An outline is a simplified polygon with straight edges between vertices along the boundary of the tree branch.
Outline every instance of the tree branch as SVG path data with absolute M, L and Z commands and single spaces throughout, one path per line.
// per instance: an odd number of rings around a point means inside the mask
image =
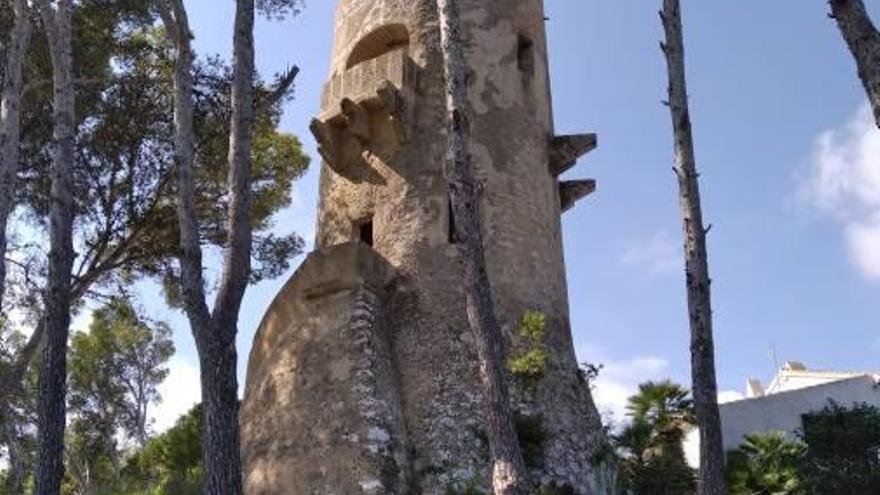
M 275 105 L 285 97 L 292 87 L 300 71 L 299 67 L 293 65 L 293 67 L 285 71 L 278 80 L 272 93 L 264 104 L 264 108 L 270 108 Z
M 210 327 L 211 315 L 205 300 L 204 281 L 202 271 L 202 254 L 199 239 L 199 227 L 195 204 L 195 194 L 196 190 L 193 168 L 195 152 L 194 109 L 193 92 L 193 72 L 194 56 L 192 52 L 190 30 L 185 8 L 182 0 L 166 0 L 172 17 L 167 11 L 163 16 L 167 23 L 166 30 L 175 34 L 174 39 L 177 52 L 174 71 L 174 121 L 175 159 L 177 168 L 178 190 L 178 218 L 180 226 L 180 245 L 181 285 L 184 302 L 198 344 L 204 338 L 201 333 Z
M 237 321 L 241 302 L 248 284 L 251 271 L 251 256 L 253 239 L 251 217 L 251 180 L 253 125 L 255 118 L 254 85 L 255 64 L 253 35 L 255 14 L 253 0 L 238 3 L 236 11 L 233 63 L 232 106 L 230 137 L 228 190 L 229 204 L 227 235 L 228 239 L 225 255 L 224 271 L 218 292 L 214 312 L 215 321 L 222 322 L 227 333 L 224 337 L 233 341 L 237 326 L 233 322 Z M 291 84 L 297 73 L 295 68 L 286 75 Z

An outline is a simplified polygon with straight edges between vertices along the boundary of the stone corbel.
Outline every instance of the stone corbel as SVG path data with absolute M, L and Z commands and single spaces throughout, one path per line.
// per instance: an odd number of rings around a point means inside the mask
M 598 141 L 596 134 L 579 134 L 575 135 L 566 135 L 553 137 L 550 144 L 549 161 L 549 171 L 554 177 L 558 177 L 573 167 L 576 163 L 578 159 L 596 148 Z
M 381 106 L 388 110 L 389 116 L 389 120 L 400 145 L 408 139 L 407 127 L 406 129 L 404 112 L 405 108 L 405 100 L 399 89 L 392 83 L 386 79 L 380 86 L 377 91 L 377 96 Z
M 559 183 L 559 193 L 561 205 L 561 210 L 563 213 L 574 207 L 577 202 L 595 192 L 596 188 L 596 180 L 575 180 L 573 181 L 563 181 Z
M 370 115 L 367 109 L 363 105 L 348 98 L 343 98 L 340 104 L 341 110 L 344 117 L 345 125 L 348 131 L 364 145 L 368 144 L 371 138 L 371 130 Z
M 314 118 L 309 128 L 318 142 L 318 150 L 324 160 L 330 168 L 340 175 L 354 181 L 358 181 L 368 166 L 367 162 L 364 156 L 364 145 L 356 133 L 351 131 L 351 127 L 344 125 L 339 125 Z
M 313 120 L 310 128 L 319 145 L 318 150 L 328 166 L 338 174 L 355 182 L 371 179 L 375 174 L 371 173 L 368 159 L 370 154 L 377 154 L 387 160 L 391 155 L 390 151 L 398 148 L 407 139 L 404 97 L 391 81 L 384 80 L 371 96 L 355 99 L 346 97 L 341 99 L 336 110 L 323 114 L 321 118 Z M 387 114 L 387 124 L 384 118 L 376 118 Z M 386 129 L 386 125 L 391 126 L 391 133 Z M 385 142 L 390 137 L 391 143 Z

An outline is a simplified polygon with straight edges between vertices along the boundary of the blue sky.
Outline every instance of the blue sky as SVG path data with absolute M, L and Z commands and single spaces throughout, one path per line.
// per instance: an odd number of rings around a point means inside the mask
M 826 2 L 797 0 L 714 2 L 684 1 L 689 84 L 705 215 L 713 227 L 709 238 L 720 389 L 741 390 L 748 376 L 768 379 L 774 370 L 773 360 L 800 359 L 816 369 L 879 370 L 880 336 L 876 314 L 880 297 L 880 137 L 863 110 L 865 101 L 852 61 L 827 13 Z M 617 409 L 639 381 L 666 376 L 689 384 L 688 338 L 676 187 L 672 171 L 671 131 L 668 110 L 661 104 L 666 88 L 665 66 L 657 45 L 662 35 L 657 15 L 658 1 L 546 0 L 557 133 L 598 132 L 601 147 L 580 162 L 572 175 L 598 178 L 598 192 L 563 218 L 573 323 L 580 360 L 606 364 L 596 392 L 604 409 Z M 288 107 L 282 127 L 301 137 L 310 156 L 317 156 L 307 125 L 318 109 L 319 91 L 328 72 L 334 0 L 309 0 L 301 16 L 282 22 L 260 22 L 257 33 L 258 67 L 267 76 L 296 63 L 302 68 L 295 99 Z M 180 409 L 197 398 L 196 358 L 183 315 L 165 309 L 153 288 L 144 287 L 145 306 L 174 325 L 179 351 L 157 427 L 167 424 Z M 188 0 L 197 50 L 202 54 L 230 52 L 233 1 Z M 296 230 L 310 241 L 314 231 L 318 161 L 297 185 L 293 205 L 277 217 L 278 231 Z M 242 381 L 254 329 L 286 277 L 250 289 L 241 315 L 239 343 Z

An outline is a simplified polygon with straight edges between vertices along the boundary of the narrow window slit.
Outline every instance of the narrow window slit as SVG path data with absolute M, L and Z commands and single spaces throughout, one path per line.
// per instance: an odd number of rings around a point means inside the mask
M 524 35 L 519 35 L 518 39 L 517 56 L 518 66 L 519 70 L 529 75 L 534 74 L 534 58 L 533 41 Z
M 358 232 L 360 241 L 371 247 L 374 245 L 374 231 L 372 218 L 362 221 L 358 226 Z
M 454 212 L 452 207 L 451 198 L 448 201 L 448 242 L 451 244 L 456 244 L 458 240 L 457 230 Z

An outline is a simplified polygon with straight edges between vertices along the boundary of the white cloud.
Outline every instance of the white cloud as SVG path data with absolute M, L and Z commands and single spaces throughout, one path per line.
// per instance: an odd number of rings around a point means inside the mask
M 801 196 L 820 210 L 832 215 L 841 225 L 845 242 L 852 262 L 867 279 L 880 280 L 880 134 L 869 109 L 865 107 L 856 114 L 851 121 L 841 128 L 823 132 L 817 139 L 812 157 L 810 174 L 802 185 Z
M 169 375 L 160 387 L 160 392 L 163 400 L 158 405 L 154 406 L 150 414 L 150 418 L 153 423 L 153 431 L 160 434 L 173 426 L 179 417 L 188 412 L 201 401 L 200 377 L 198 367 L 179 357 L 173 357 L 169 364 Z
M 880 280 L 880 213 L 872 218 L 864 222 L 854 222 L 847 226 L 846 231 L 846 237 L 852 259 L 868 278 Z
M 605 361 L 604 366 L 596 381 L 593 396 L 599 410 L 606 419 L 610 419 L 614 423 L 619 423 L 625 421 L 627 400 L 638 391 L 638 385 L 646 381 L 666 379 L 669 366 L 669 362 L 663 358 L 647 356 L 618 361 Z
M 665 230 L 660 230 L 647 240 L 631 241 L 625 246 L 621 260 L 624 264 L 646 269 L 650 273 L 656 275 L 667 275 L 683 270 L 683 261 L 680 247 L 669 233 Z

